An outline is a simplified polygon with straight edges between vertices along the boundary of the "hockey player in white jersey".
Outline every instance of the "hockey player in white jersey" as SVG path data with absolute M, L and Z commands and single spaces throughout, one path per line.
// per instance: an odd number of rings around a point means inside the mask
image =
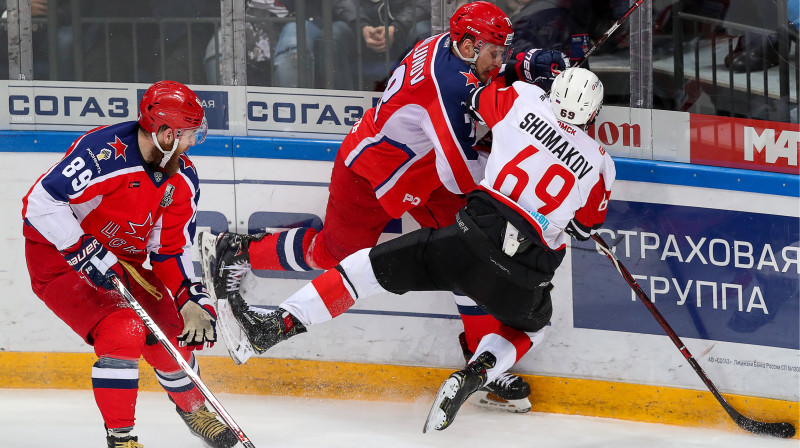
M 585 131 L 592 125 L 602 105 L 603 85 L 593 72 L 580 68 L 569 68 L 555 78 L 550 95 L 535 85 L 518 82 L 507 88 L 495 83 L 475 90 L 470 97 L 470 110 L 493 130 L 494 138 L 485 176 L 478 189 L 469 194 L 466 206 L 458 212 L 455 224 L 439 229 L 423 228 L 371 248 L 358 251 L 299 290 L 271 313 L 248 306 L 237 292 L 228 296 L 233 312 L 250 342 L 264 350 L 305 330 L 309 326 L 330 320 L 353 306 L 356 300 L 375 294 L 449 290 L 470 297 L 499 321 L 495 329 L 481 339 L 466 368 L 450 375 L 437 394 L 424 428 L 442 430 L 452 423 L 460 407 L 469 396 L 507 370 L 542 339 L 552 314 L 551 281 L 565 254 L 567 234 L 584 241 L 604 222 L 615 171 L 613 160 Z
M 224 323 L 227 315 L 226 293 L 238 291 L 241 278 L 249 269 L 292 270 L 331 269 L 356 251 L 376 245 L 387 224 L 407 213 L 422 227 L 441 228 L 453 224 L 456 212 L 464 206 L 466 194 L 475 189 L 483 176 L 487 156 L 475 147 L 477 135 L 475 121 L 468 113 L 466 105 L 473 89 L 492 82 L 505 86 L 521 79 L 548 88 L 557 73 L 567 67 L 561 52 L 530 48 L 511 63 L 504 60 L 513 36 L 509 18 L 495 4 L 479 1 L 462 5 L 451 17 L 450 30 L 419 42 L 395 70 L 379 103 L 365 113 L 342 142 L 333 165 L 323 228 L 297 227 L 268 234 L 220 233 L 202 265 L 215 268 L 206 270 L 207 284 L 215 294 L 222 314 L 220 332 L 231 347 L 242 347 L 229 339 Z M 509 373 L 484 386 L 474 399 L 483 406 L 513 412 L 530 411 L 530 387 L 522 378 Z M 465 353 L 474 352 L 481 337 L 496 326 L 497 321 L 462 294 L 454 297 L 464 326 L 460 341 Z M 231 355 L 237 363 L 245 362 L 250 354 L 233 350 Z M 206 235 L 201 234 L 201 244 L 205 247 Z

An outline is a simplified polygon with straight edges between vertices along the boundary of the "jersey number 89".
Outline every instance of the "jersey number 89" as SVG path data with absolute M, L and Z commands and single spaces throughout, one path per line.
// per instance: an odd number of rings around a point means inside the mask
M 71 185 L 74 191 L 76 192 L 81 190 L 87 186 L 92 177 L 92 170 L 86 169 L 79 174 L 76 178 L 72 180 Z M 65 177 L 70 178 L 72 177 L 86 165 L 83 158 L 77 157 L 64 167 L 62 173 Z

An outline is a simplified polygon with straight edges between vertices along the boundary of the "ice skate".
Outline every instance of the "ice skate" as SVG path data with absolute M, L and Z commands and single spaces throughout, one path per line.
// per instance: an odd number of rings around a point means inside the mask
M 470 401 L 475 405 L 489 409 L 517 413 L 525 413 L 530 411 L 532 406 L 529 398 L 531 391 L 529 384 L 522 378 L 516 375 L 507 372 L 502 374 L 495 380 L 481 387 L 472 397 Z M 465 333 L 460 333 L 459 339 L 465 359 L 468 361 L 473 356 L 467 347 Z
M 225 297 L 216 301 L 217 321 L 217 331 L 224 341 L 230 356 L 236 365 L 240 365 L 246 363 L 252 356 L 256 354 L 255 350 L 249 341 L 242 327 L 239 323 L 232 310 L 228 299 Z
M 190 430 L 192 434 L 203 440 L 204 444 L 210 448 L 230 448 L 238 443 L 238 438 L 234 432 L 226 425 L 218 420 L 215 413 L 208 411 L 205 405 L 193 412 L 187 412 L 182 410 L 176 406 L 177 412 L 184 421 Z M 143 445 L 135 445 L 140 447 Z
M 275 311 L 264 313 L 252 310 L 246 303 L 238 292 L 228 293 L 228 301 L 233 314 L 238 322 L 256 353 L 261 354 L 278 343 L 298 334 L 306 332 L 305 326 L 286 310 L 279 308 Z
M 430 429 L 443 430 L 452 424 L 460 408 L 470 395 L 486 384 L 487 376 L 486 370 L 494 366 L 496 362 L 495 356 L 488 352 L 483 352 L 475 361 L 471 363 L 463 370 L 455 372 L 442 384 L 436 396 L 423 428 L 423 434 Z
M 112 430 L 107 429 L 107 448 L 142 448 L 145 446 L 138 443 L 138 437 L 130 435 L 130 431 L 121 431 L 110 429 Z
M 238 291 L 243 275 L 250 271 L 251 267 L 248 249 L 251 242 L 261 240 L 267 233 L 252 234 L 240 234 L 229 232 L 223 232 L 216 236 L 213 253 L 203 253 L 203 277 L 210 289 L 214 291 L 216 299 L 224 298 L 228 292 Z M 201 251 L 203 246 L 203 241 L 208 239 L 208 234 L 201 233 Z

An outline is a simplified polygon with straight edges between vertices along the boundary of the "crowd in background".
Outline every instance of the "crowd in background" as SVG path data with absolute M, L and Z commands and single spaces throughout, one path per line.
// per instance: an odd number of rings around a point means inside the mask
M 220 0 L 146 0 L 135 2 L 116 0 L 32 0 L 34 79 L 151 83 L 160 79 L 172 79 L 192 84 L 221 84 L 222 42 L 220 28 L 221 4 Z M 392 70 L 414 44 L 432 34 L 432 0 L 244 0 L 247 85 L 261 86 L 321 88 L 382 91 Z M 786 0 L 788 23 L 778 23 L 778 0 L 752 2 L 745 0 L 652 0 L 653 58 L 671 58 L 679 44 L 683 53 L 699 41 L 727 38 L 731 46 L 719 55 L 718 70 L 750 74 L 778 67 L 783 46 L 796 77 L 798 22 L 798 0 Z M 515 34 L 511 57 L 530 48 L 559 49 L 575 61 L 629 8 L 629 0 L 493 0 L 511 18 Z M 629 23 L 624 24 L 592 57 L 611 58 L 616 66 L 629 67 Z M 695 102 L 686 100 L 693 95 L 687 86 L 679 85 L 664 93 L 656 89 L 654 107 L 684 111 Z M 625 105 L 625 97 L 609 90 L 606 103 Z M 0 77 L 8 74 L 8 58 L 0 53 Z M 603 64 L 593 67 L 605 82 L 611 71 Z M 788 39 L 780 40 L 780 27 L 786 27 Z M 789 102 L 796 108 L 796 87 Z M 7 52 L 7 43 L 0 43 L 0 52 Z M 735 115 L 731 110 L 716 113 Z M 304 38 L 297 35 L 304 28 Z

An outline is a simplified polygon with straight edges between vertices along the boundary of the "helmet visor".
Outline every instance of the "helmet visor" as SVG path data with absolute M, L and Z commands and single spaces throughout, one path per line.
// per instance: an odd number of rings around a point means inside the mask
M 491 58 L 493 63 L 497 65 L 503 64 L 507 62 L 510 54 L 511 46 L 506 46 L 498 45 L 493 43 L 485 42 L 481 47 L 479 51 L 481 55 L 487 54 L 490 56 L 483 56 L 486 57 Z
M 180 138 L 185 141 L 188 142 L 189 146 L 193 146 L 198 145 L 203 143 L 207 135 L 208 127 L 206 117 L 204 116 L 199 127 L 192 129 L 182 129 L 180 132 Z

